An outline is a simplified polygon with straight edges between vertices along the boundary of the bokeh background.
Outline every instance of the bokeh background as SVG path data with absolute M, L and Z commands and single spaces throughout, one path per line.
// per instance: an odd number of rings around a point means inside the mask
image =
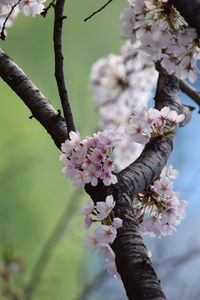
M 103 298 L 107 300 L 123 300 L 127 299 L 120 281 L 112 278 L 103 272 L 103 262 L 87 250 L 83 243 L 85 232 L 82 225 L 83 221 L 79 211 L 88 197 L 83 191 L 76 191 L 61 173 L 61 166 L 58 159 L 60 153 L 44 129 L 33 119 L 29 119 L 31 114 L 22 102 L 7 86 L 4 82 L 0 81 L 0 138 L 0 260 L 3 267 L 3 254 L 9 245 L 16 255 L 21 257 L 25 266 L 25 272 L 17 278 L 17 284 L 21 289 L 31 281 L 38 286 L 32 298 L 34 300 L 54 299 L 63 300 L 98 300 Z M 200 116 L 196 107 L 191 123 L 179 131 L 170 161 L 181 173 L 176 182 L 176 190 L 180 192 L 181 198 L 189 201 L 186 218 L 173 236 L 161 240 L 145 238 L 166 294 L 171 299 L 200 300 L 199 276 L 200 258 L 199 218 L 200 170 L 199 156 L 200 144 L 199 136 Z M 92 64 L 99 58 L 111 52 L 117 53 L 124 41 L 120 34 L 119 14 L 126 5 L 126 0 L 115 0 L 103 11 L 85 24 L 83 19 L 103 4 L 103 1 L 91 0 L 75 0 L 66 2 L 66 19 L 64 26 L 64 49 L 66 78 L 77 128 L 83 137 L 96 131 L 98 116 L 96 105 L 89 88 L 89 75 Z M 1 46 L 28 75 L 56 108 L 60 110 L 60 106 L 54 76 L 52 32 L 53 26 L 53 14 L 51 10 L 46 17 L 27 18 L 20 16 L 8 31 L 8 36 L 5 42 L 1 42 Z M 183 103 L 195 105 L 183 95 Z M 0 294 L 0 299 L 6 299 Z

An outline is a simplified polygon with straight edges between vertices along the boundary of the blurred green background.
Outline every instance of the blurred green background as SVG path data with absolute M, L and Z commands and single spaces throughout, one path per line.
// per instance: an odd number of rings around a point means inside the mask
M 68 225 L 55 247 L 44 273 L 38 289 L 33 298 L 39 300 L 47 299 L 72 300 L 77 298 L 86 283 L 90 281 L 98 268 L 98 261 L 91 262 L 91 255 L 85 247 L 82 241 L 86 231 L 82 228 L 83 221 L 79 211 L 84 202 L 89 199 L 87 195 L 77 194 L 72 186 L 61 174 L 61 165 L 58 160 L 59 152 L 46 132 L 34 119 L 29 120 L 30 112 L 16 95 L 9 88 L 2 80 L 0 86 L 1 109 L 0 114 L 1 123 L 0 132 L 1 139 L 0 150 L 0 252 L 7 244 L 11 244 L 16 254 L 22 257 L 26 265 L 25 282 L 29 279 L 34 266 L 45 244 L 55 227 L 69 202 L 77 205 L 74 215 L 70 213 Z M 121 44 L 119 14 L 127 1 L 115 0 L 103 11 L 86 23 L 82 22 L 85 17 L 102 5 L 105 1 L 85 0 L 66 1 L 65 12 L 68 18 L 64 23 L 64 41 L 65 73 L 73 110 L 77 127 L 82 136 L 89 135 L 95 130 L 98 117 L 89 87 L 88 78 L 91 66 L 99 57 L 104 56 L 111 52 L 118 52 Z M 8 35 L 6 41 L 0 43 L 3 49 L 26 73 L 58 110 L 60 106 L 54 76 L 54 68 L 52 34 L 53 24 L 53 14 L 50 10 L 47 17 L 26 18 L 20 15 L 12 27 L 8 29 Z

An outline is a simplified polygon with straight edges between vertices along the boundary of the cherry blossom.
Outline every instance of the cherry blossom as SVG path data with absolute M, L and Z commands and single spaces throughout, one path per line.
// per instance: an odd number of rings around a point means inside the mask
M 91 226 L 93 221 L 92 220 L 92 215 L 94 208 L 94 203 L 91 201 L 90 201 L 86 203 L 85 207 L 81 209 L 81 213 L 85 216 L 84 223 L 85 228 L 87 229 Z
M 45 2 L 45 0 L 21 0 L 19 3 L 19 10 L 26 16 L 31 16 L 35 17 L 37 15 L 41 13 L 44 8 L 43 2 Z
M 95 207 L 98 213 L 97 214 L 97 218 L 100 220 L 104 220 L 110 213 L 114 207 L 115 206 L 115 202 L 112 195 L 108 196 L 107 197 L 105 203 L 104 201 L 100 202 L 97 202 Z
M 103 243 L 99 244 L 99 245 L 96 252 L 97 252 L 97 255 L 105 257 L 107 261 L 114 261 L 115 259 L 115 254 L 111 247 L 110 248 L 109 244 L 106 243 Z
M 106 225 L 100 225 L 95 231 L 95 235 L 97 239 L 100 243 L 102 243 L 104 242 L 108 244 L 112 244 L 114 241 L 116 237 L 117 233 L 116 228 L 112 226 Z
M 93 251 L 94 251 L 98 248 L 99 244 L 99 242 L 96 236 L 94 235 L 87 235 L 84 240 L 85 244 Z
M 115 262 L 115 254 L 111 247 L 111 246 L 115 239 L 117 235 L 117 231 L 122 225 L 122 220 L 119 218 L 114 216 L 113 208 L 115 207 L 115 203 L 114 199 L 112 195 L 108 195 L 104 201 L 99 201 L 95 204 L 91 201 L 86 203 L 84 208 L 81 209 L 81 213 L 85 216 L 84 227 L 87 229 L 94 223 L 100 222 L 100 224 L 95 230 L 93 234 L 88 235 L 85 239 L 85 243 L 91 250 L 96 252 L 98 256 L 102 256 L 106 258 L 107 263 L 105 267 L 112 275 L 116 277 L 117 275 L 116 267 Z
M 185 117 L 183 113 L 178 115 L 176 111 L 172 110 L 171 111 L 168 107 L 164 107 L 161 111 L 151 108 L 149 110 L 145 109 L 140 109 L 130 118 L 129 127 L 128 126 L 127 131 L 136 143 L 144 144 L 148 143 L 151 137 L 163 136 L 174 132 L 176 126 L 183 121 Z
M 111 225 L 117 229 L 120 229 L 118 228 L 122 227 L 123 222 L 122 219 L 118 218 L 114 218 L 112 223 L 113 224 Z
M 63 172 L 65 176 L 70 178 L 73 184 L 78 187 L 83 187 L 89 182 L 92 186 L 97 186 L 99 178 L 103 181 L 104 185 L 108 186 L 117 182 L 117 177 L 113 174 L 114 168 L 113 162 L 110 156 L 113 150 L 117 144 L 119 140 L 119 136 L 116 132 L 105 130 L 105 131 L 94 134 L 93 137 L 89 137 L 83 140 L 80 139 L 79 133 L 74 132 L 70 132 L 69 139 L 65 141 L 66 142 L 61 145 L 61 149 L 63 152 L 60 157 L 60 161 L 62 161 L 64 165 Z
M 184 114 L 182 114 L 178 115 L 177 112 L 172 110 L 172 111 L 169 112 L 168 119 L 172 124 L 173 125 L 175 125 L 181 123 L 184 119 L 185 118 Z
M 109 274 L 115 278 L 120 278 L 120 276 L 118 272 L 117 271 L 116 265 L 115 261 L 110 261 L 106 263 L 105 268 L 108 272 Z
M 154 181 L 154 185 L 153 183 L 154 188 L 158 194 L 162 195 L 164 197 L 166 196 L 167 197 L 171 195 L 172 193 L 173 184 L 170 180 L 169 178 L 161 176 L 158 180 Z
M 175 230 L 177 225 L 185 218 L 185 209 L 187 205 L 187 202 L 183 200 L 179 200 L 179 194 L 173 191 L 173 181 L 177 176 L 179 172 L 171 167 L 164 167 L 164 168 L 159 177 L 151 186 L 149 186 L 148 190 L 140 194 L 134 198 L 133 205 L 136 217 L 138 221 L 140 229 L 143 234 L 148 234 L 153 237 L 155 236 L 162 237 L 168 235 L 172 235 Z
M 129 1 L 130 7 L 125 9 L 121 16 L 123 23 L 123 27 L 122 31 L 125 37 L 128 37 L 132 43 L 140 41 L 141 45 L 137 48 L 148 54 L 150 59 L 154 61 L 160 61 L 162 66 L 166 69 L 169 74 L 174 74 L 183 79 L 187 78 L 192 82 L 196 81 L 198 72 L 197 61 L 199 57 L 200 50 L 198 46 L 196 30 L 189 27 L 189 26 L 173 5 L 167 2 L 169 1 L 138 0 L 133 1 Z
M 176 178 L 179 174 L 178 170 L 174 169 L 172 165 L 171 165 L 167 167 L 165 166 L 162 171 L 162 175 L 167 177 L 173 180 L 173 179 L 177 179 Z
M 98 126 L 102 129 L 108 128 L 117 132 L 123 137 L 114 149 L 113 154 L 115 165 L 120 169 L 126 166 L 138 157 L 142 150 L 143 146 L 133 142 L 133 140 L 126 131 L 130 116 L 134 113 L 136 108 L 146 107 L 151 94 L 152 90 L 156 83 L 157 73 L 153 68 L 153 64 L 149 63 L 149 59 L 145 54 L 137 51 L 135 46 L 128 42 L 122 47 L 120 55 L 111 54 L 106 58 L 101 59 L 94 64 L 92 68 L 90 77 L 91 87 L 97 103 L 101 119 Z

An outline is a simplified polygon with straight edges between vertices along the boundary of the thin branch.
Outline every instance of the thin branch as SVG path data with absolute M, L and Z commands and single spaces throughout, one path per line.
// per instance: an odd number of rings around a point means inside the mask
M 184 93 L 193 100 L 194 100 L 195 103 L 199 106 L 200 106 L 200 92 L 193 87 L 189 84 L 182 80 L 179 80 L 179 85 L 182 92 Z
M 75 131 L 75 127 L 72 113 L 66 85 L 64 75 L 63 64 L 62 43 L 62 34 L 63 20 L 67 17 L 63 16 L 64 2 L 64 0 L 57 0 L 54 9 L 55 14 L 54 27 L 54 32 L 53 37 L 54 43 L 55 65 L 55 75 L 59 93 L 60 98 L 64 116 L 67 126 L 68 132 L 73 131 Z
M 10 11 L 6 17 L 3 23 L 2 28 L 0 34 L 0 38 L 1 40 L 5 40 L 5 36 L 6 38 L 4 31 L 5 33 L 5 30 L 6 24 L 9 18 L 12 14 L 14 10 L 21 1 L 22 0 L 20 0 L 12 6 Z
M 69 224 L 77 209 L 79 202 L 76 198 L 80 196 L 81 192 L 81 190 L 76 190 L 71 197 L 71 198 L 57 224 L 44 246 L 38 259 L 37 260 L 33 270 L 32 273 L 31 277 L 24 289 L 24 300 L 31 300 L 41 281 L 42 276 L 44 273 L 46 267 L 52 255 L 54 250 L 63 234 Z
M 38 120 L 51 136 L 58 148 L 60 148 L 61 144 L 67 139 L 68 135 L 65 121 L 49 102 L 23 71 L 22 69 L 18 67 L 16 63 L 14 63 L 0 48 L 0 76 L 7 84 L 21 99 L 24 103 L 30 110 L 34 118 Z
M 48 12 L 51 7 L 54 7 L 55 0 L 52 0 L 47 7 L 46 6 L 40 14 L 42 16 L 45 18 Z
M 95 11 L 90 15 L 86 18 L 85 17 L 84 22 L 86 22 L 90 19 L 95 15 L 100 12 L 114 0 L 110 0 L 108 1 L 101 7 L 97 10 Z

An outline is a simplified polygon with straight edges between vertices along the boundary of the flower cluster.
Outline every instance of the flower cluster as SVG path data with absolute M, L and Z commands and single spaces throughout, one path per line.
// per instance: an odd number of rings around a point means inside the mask
M 179 200 L 179 194 L 173 191 L 173 180 L 178 176 L 178 171 L 171 167 L 165 167 L 157 180 L 152 183 L 154 184 L 150 186 L 147 191 L 139 194 L 138 197 L 134 198 L 133 205 L 136 216 L 142 233 L 147 234 L 154 236 L 162 237 L 168 235 L 172 235 L 176 225 L 178 225 L 185 216 L 185 209 L 187 205 L 187 201 Z
M 138 157 L 142 150 L 142 146 L 133 142 L 125 130 L 129 122 L 130 117 L 138 107 L 146 107 L 157 78 L 157 73 L 153 67 L 152 63 L 149 63 L 149 57 L 137 51 L 134 46 L 127 42 L 123 47 L 120 55 L 111 54 L 107 57 L 101 59 L 94 64 L 91 71 L 90 80 L 92 90 L 95 96 L 97 103 L 101 119 L 99 125 L 101 129 L 110 129 L 118 132 L 124 137 L 117 146 L 114 152 L 114 160 L 118 168 L 122 168 L 128 165 L 132 161 Z
M 157 78 L 157 73 L 154 69 L 152 63 L 149 63 L 149 57 L 136 50 L 136 47 L 127 42 L 122 48 L 120 55 L 110 54 L 108 57 L 99 59 L 93 66 L 91 72 L 90 79 L 92 91 L 94 92 L 102 119 L 100 125 L 101 127 L 110 126 L 116 128 L 115 124 L 118 125 L 127 121 L 127 119 L 136 107 L 146 106 L 151 94 L 152 89 L 155 85 Z
M 140 49 L 146 53 L 155 61 L 161 61 L 161 65 L 166 69 L 169 74 L 175 73 L 177 77 L 183 79 L 188 78 L 192 82 L 196 81 L 198 69 L 196 63 L 200 55 L 199 41 L 197 39 L 197 35 L 195 29 L 190 28 L 189 26 L 176 9 L 166 0 L 129 0 L 130 7 L 124 11 L 121 17 L 124 23 L 122 31 L 124 35 L 130 39 L 133 44 L 139 40 L 141 42 Z
M 96 252 L 97 254 L 106 258 L 107 263 L 105 267 L 111 275 L 115 276 L 119 276 L 116 269 L 115 260 L 115 254 L 110 246 L 114 241 L 117 235 L 117 229 L 122 227 L 122 220 L 119 218 L 115 218 L 114 215 L 113 209 L 115 205 L 115 202 L 112 195 L 106 197 L 105 202 L 103 201 L 97 202 L 95 206 L 93 202 L 88 202 L 82 210 L 82 214 L 84 215 L 85 219 L 85 226 L 87 229 L 95 222 L 99 222 L 102 224 L 96 228 L 94 234 L 86 236 L 85 241 L 86 244 L 91 250 Z
M 108 186 L 117 182 L 117 177 L 112 173 L 114 169 L 113 161 L 110 157 L 114 148 L 119 140 L 119 136 L 114 132 L 106 130 L 105 131 L 96 133 L 96 134 L 81 141 L 79 133 L 75 132 L 69 132 L 70 139 L 68 139 L 61 145 L 61 149 L 63 153 L 60 158 L 64 165 L 63 172 L 65 176 L 70 178 L 74 185 L 80 187 L 84 187 L 88 183 L 95 187 L 98 183 L 98 179 L 102 180 L 104 185 Z
M 26 16 L 33 16 L 33 17 L 39 14 L 43 11 L 44 7 L 43 3 L 47 0 L 2 0 L 0 3 L 0 30 L 1 30 L 7 16 L 10 14 L 9 18 L 6 22 L 6 27 L 7 27 L 11 26 L 13 22 L 19 13 L 20 12 L 21 12 Z
M 142 144 L 148 143 L 151 137 L 155 137 L 167 135 L 173 133 L 176 126 L 183 121 L 185 117 L 183 113 L 178 115 L 176 111 L 172 110 L 168 107 L 164 107 L 160 111 L 156 109 L 152 108 L 144 110 L 138 110 L 136 114 L 131 117 L 129 126 L 128 131 L 132 137 L 135 142 Z

